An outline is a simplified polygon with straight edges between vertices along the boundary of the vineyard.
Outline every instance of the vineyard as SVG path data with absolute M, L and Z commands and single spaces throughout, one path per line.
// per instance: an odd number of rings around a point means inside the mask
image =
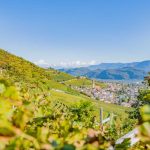
M 0 149 L 5 150 L 26 150 L 30 149 L 57 150 L 61 149 L 64 150 L 76 150 L 74 149 L 83 150 L 95 150 L 113 148 L 120 150 L 125 149 L 133 149 L 130 146 L 130 139 L 126 139 L 123 143 L 119 144 L 114 143 L 116 140 L 130 131 L 139 125 L 139 137 L 141 140 L 140 144 L 135 145 L 134 149 L 150 148 L 149 146 L 150 142 L 149 137 L 150 117 L 149 106 L 145 104 L 149 104 L 149 91 L 141 91 L 139 97 L 142 101 L 140 106 L 138 109 L 132 108 L 126 108 L 113 104 L 107 104 L 94 100 L 71 88 L 70 84 L 79 86 L 83 84 L 83 80 L 79 80 L 80 82 L 74 77 L 64 73 L 50 69 L 43 69 L 21 58 L 15 56 L 3 50 L 0 50 Z M 100 108 L 102 107 L 104 112 L 103 117 L 104 119 L 108 117 L 113 113 L 115 117 L 110 123 L 108 122 L 102 126 L 100 118 Z M 88 87 L 92 81 L 88 79 L 84 79 L 84 82 Z M 98 86 L 103 86 L 100 82 Z

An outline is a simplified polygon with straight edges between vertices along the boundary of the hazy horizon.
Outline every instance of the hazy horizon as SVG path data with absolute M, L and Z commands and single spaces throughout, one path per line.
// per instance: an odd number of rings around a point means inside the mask
M 48 68 L 46 67 L 51 67 L 55 69 L 68 68 L 73 68 L 86 67 L 94 65 L 105 64 L 113 63 L 112 64 L 120 63 L 124 64 L 129 63 L 134 63 L 139 62 L 150 61 L 150 59 L 141 60 L 133 61 L 127 61 L 129 62 L 125 61 L 121 61 L 123 62 L 119 61 L 113 62 L 114 61 L 110 62 L 111 61 L 107 62 L 97 62 L 99 61 L 95 62 L 97 61 L 93 62 L 95 61 L 86 62 L 78 61 L 80 60 L 69 62 L 63 62 L 63 65 L 61 61 L 59 64 L 52 64 L 48 63 L 41 59 L 42 60 L 40 60 L 36 62 L 37 61 L 32 61 L 31 62 L 41 67 Z M 2 49 L 10 53 L 19 57 L 23 57 L 21 58 L 28 60 L 26 61 L 30 61 L 29 59 L 26 58 L 15 54 L 5 49 L 1 48 L 0 49 Z

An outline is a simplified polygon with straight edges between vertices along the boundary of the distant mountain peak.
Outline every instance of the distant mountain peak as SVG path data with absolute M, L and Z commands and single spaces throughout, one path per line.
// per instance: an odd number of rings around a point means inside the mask
M 64 69 L 60 70 L 63 71 L 75 76 L 81 76 L 79 75 L 90 77 L 88 78 L 106 79 L 120 79 L 118 80 L 125 79 L 144 79 L 144 78 L 150 70 L 150 60 L 146 60 L 146 61 L 137 62 L 125 63 L 102 63 L 97 65 L 93 65 L 86 67 L 78 68 L 68 69 Z

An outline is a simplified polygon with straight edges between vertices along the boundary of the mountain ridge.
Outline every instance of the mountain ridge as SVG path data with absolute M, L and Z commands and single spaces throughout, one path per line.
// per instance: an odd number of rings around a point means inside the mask
M 94 65 L 86 67 L 76 68 L 65 69 L 61 69 L 59 70 L 70 74 L 76 76 L 85 76 L 90 78 L 103 79 L 111 79 L 120 80 L 137 79 L 144 79 L 144 78 L 150 70 L 150 60 L 146 60 L 146 61 L 137 62 L 125 63 L 103 63 L 96 65 Z

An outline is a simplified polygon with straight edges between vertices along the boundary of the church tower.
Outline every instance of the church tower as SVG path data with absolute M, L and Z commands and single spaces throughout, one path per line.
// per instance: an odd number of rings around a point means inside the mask
M 95 86 L 95 80 L 93 78 L 92 83 L 92 87 L 94 90 Z

